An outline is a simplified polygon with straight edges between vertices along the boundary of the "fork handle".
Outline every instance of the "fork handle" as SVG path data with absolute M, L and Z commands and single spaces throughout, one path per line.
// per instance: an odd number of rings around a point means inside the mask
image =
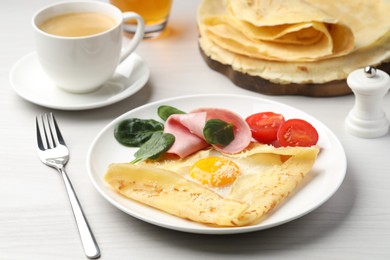
M 95 259 L 100 257 L 100 250 L 93 234 L 88 223 L 79 201 L 75 192 L 72 184 L 64 168 L 59 168 L 58 170 L 61 174 L 63 178 L 68 195 L 73 212 L 77 225 L 80 236 L 85 253 L 87 257 L 91 259 Z

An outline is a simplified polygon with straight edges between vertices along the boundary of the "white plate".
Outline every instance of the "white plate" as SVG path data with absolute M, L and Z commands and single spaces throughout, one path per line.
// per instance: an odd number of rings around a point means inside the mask
M 309 115 L 292 107 L 264 99 L 245 96 L 229 95 L 199 95 L 174 98 L 151 103 L 130 111 L 115 119 L 102 130 L 93 141 L 87 156 L 87 168 L 91 179 L 94 185 L 104 198 L 116 207 L 132 216 L 152 224 L 170 229 L 194 233 L 213 234 L 228 234 L 255 231 L 277 226 L 305 215 L 321 205 L 333 195 L 342 183 L 346 172 L 346 158 L 344 150 L 336 136 L 323 124 Z M 223 228 L 211 227 L 172 216 L 163 212 L 127 199 L 110 190 L 105 184 L 103 179 L 108 165 L 114 162 L 128 162 L 132 160 L 135 149 L 122 146 L 116 140 L 113 134 L 114 128 L 120 121 L 131 117 L 147 119 L 151 118 L 158 119 L 157 108 L 162 104 L 170 105 L 185 111 L 190 111 L 195 108 L 206 107 L 214 107 L 231 109 L 245 117 L 259 111 L 271 111 L 283 114 L 287 118 L 300 118 L 308 121 L 315 126 L 319 134 L 319 140 L 318 144 L 322 149 L 315 164 L 305 183 L 301 185 L 298 192 L 291 196 L 278 208 L 263 221 L 256 225 L 231 228 Z
M 106 106 L 115 103 L 132 95 L 142 88 L 146 83 L 149 77 L 150 73 L 149 69 L 141 57 L 134 53 L 119 66 L 116 72 L 110 80 L 103 84 L 101 88 L 93 92 L 84 94 L 75 94 L 67 92 L 57 87 L 56 84 L 49 79 L 42 69 L 38 60 L 37 54 L 33 52 L 21 58 L 13 67 L 10 74 L 10 82 L 17 94 L 29 102 L 46 107 L 63 110 L 83 110 L 96 108 Z

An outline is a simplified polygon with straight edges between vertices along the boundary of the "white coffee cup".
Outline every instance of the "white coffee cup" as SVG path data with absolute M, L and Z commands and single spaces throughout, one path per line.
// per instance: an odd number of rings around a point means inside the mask
M 107 3 L 92 1 L 73 1 L 69 2 L 62 2 L 48 6 L 42 9 L 35 14 L 32 21 L 35 34 L 36 52 L 41 65 L 47 76 L 55 82 L 57 86 L 69 92 L 76 93 L 85 93 L 93 91 L 97 89 L 112 76 L 119 63 L 128 57 L 135 49 L 143 38 L 144 32 L 144 21 L 138 14 L 131 12 L 122 13 L 118 8 Z M 109 17 L 114 20 L 114 25 L 105 31 L 94 34 L 82 36 L 66 36 L 53 34 L 41 29 L 42 24 L 52 18 L 74 13 L 91 13 L 104 15 Z M 122 50 L 123 34 L 123 22 L 129 19 L 135 19 L 137 22 L 137 31 L 128 46 Z

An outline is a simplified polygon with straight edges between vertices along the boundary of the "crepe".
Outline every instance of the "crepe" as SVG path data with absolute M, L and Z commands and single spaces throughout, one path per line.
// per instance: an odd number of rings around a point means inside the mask
M 301 185 L 306 175 L 310 172 L 319 151 L 318 149 L 308 148 L 310 149 L 303 149 L 289 159 L 281 165 L 275 166 L 262 173 L 246 175 L 236 181 L 232 188 L 228 197 L 230 199 L 235 199 L 246 202 L 249 206 L 245 213 L 236 220 L 237 225 L 244 225 L 255 221 L 259 222 L 265 217 L 267 213 L 276 207 L 300 185 Z
M 191 162 L 195 158 L 199 158 L 197 154 L 185 159 L 144 163 L 136 165 L 125 163 L 116 163 L 110 165 L 105 176 L 106 183 L 115 191 L 128 198 L 156 208 L 179 217 L 206 224 L 221 226 L 244 226 L 258 221 L 279 204 L 301 183 L 306 175 L 310 172 L 319 151 L 318 147 L 299 147 L 277 148 L 265 145 L 257 145 L 252 149 L 236 155 L 237 160 L 249 156 L 263 154 L 261 162 L 264 166 L 256 167 L 256 173 L 240 176 L 232 186 L 229 193 L 224 196 L 219 193 L 188 178 L 178 168 L 189 169 L 185 162 Z M 275 157 L 279 158 L 280 163 L 275 163 Z M 248 158 L 253 162 L 254 158 Z
M 199 222 L 224 226 L 232 226 L 231 221 L 242 215 L 249 206 L 244 202 L 226 199 L 219 195 L 194 182 L 192 182 L 171 171 L 149 166 L 123 163 L 119 164 L 111 164 L 108 169 L 105 180 L 113 189 L 126 197 L 164 211 L 173 215 Z
M 319 84 L 344 79 L 355 69 L 369 65 L 375 66 L 390 61 L 390 24 L 387 17 L 390 12 L 390 1 L 384 0 L 378 0 L 367 2 L 360 0 L 323 2 L 318 0 L 295 1 L 246 1 L 202 0 L 198 10 L 198 22 L 200 34 L 199 43 L 202 50 L 209 58 L 225 65 L 229 65 L 236 71 L 263 78 L 275 83 L 282 84 L 294 83 L 299 84 L 314 83 Z M 314 28 L 328 28 L 328 33 L 322 32 L 321 41 L 316 40 L 321 30 L 315 35 Z M 310 37 L 298 37 L 300 32 Z M 230 33 L 222 33 L 223 29 Z

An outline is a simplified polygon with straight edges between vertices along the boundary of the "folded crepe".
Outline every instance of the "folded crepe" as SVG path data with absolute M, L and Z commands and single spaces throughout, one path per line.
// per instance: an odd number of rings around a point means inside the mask
M 287 84 L 291 83 L 300 84 L 312 83 L 319 84 L 345 79 L 352 70 L 369 65 L 376 66 L 390 61 L 390 25 L 388 16 L 390 12 L 390 0 L 373 0 L 369 2 L 361 0 L 339 1 L 334 0 L 326 1 L 317 0 L 293 1 L 284 1 L 236 0 L 232 1 L 218 0 L 202 0 L 198 10 L 198 23 L 200 34 L 199 43 L 204 54 L 214 61 L 231 66 L 233 70 L 253 76 L 257 76 L 278 84 Z
M 255 144 L 254 148 L 232 156 L 239 158 L 265 155 L 262 160 L 255 160 L 259 163 L 256 172 L 240 176 L 232 186 L 227 195 L 223 196 L 215 191 L 190 179 L 179 173 L 178 169 L 183 167 L 189 170 L 185 162 L 190 162 L 199 157 L 195 155 L 179 160 L 155 161 L 147 163 L 144 162 L 136 165 L 127 163 L 114 163 L 109 165 L 104 180 L 110 188 L 127 198 L 137 201 L 179 217 L 201 223 L 219 226 L 241 226 L 258 223 L 271 211 L 279 205 L 303 183 L 306 175 L 310 173 L 319 152 L 319 147 L 286 147 L 276 148 L 267 145 Z
M 203 3 L 200 13 L 200 25 L 204 33 L 216 44 L 234 53 L 260 59 L 280 61 L 312 61 L 345 55 L 352 51 L 354 47 L 354 38 L 351 29 L 320 9 L 301 0 L 248 1 L 238 0 L 226 2 L 218 0 L 214 4 Z

